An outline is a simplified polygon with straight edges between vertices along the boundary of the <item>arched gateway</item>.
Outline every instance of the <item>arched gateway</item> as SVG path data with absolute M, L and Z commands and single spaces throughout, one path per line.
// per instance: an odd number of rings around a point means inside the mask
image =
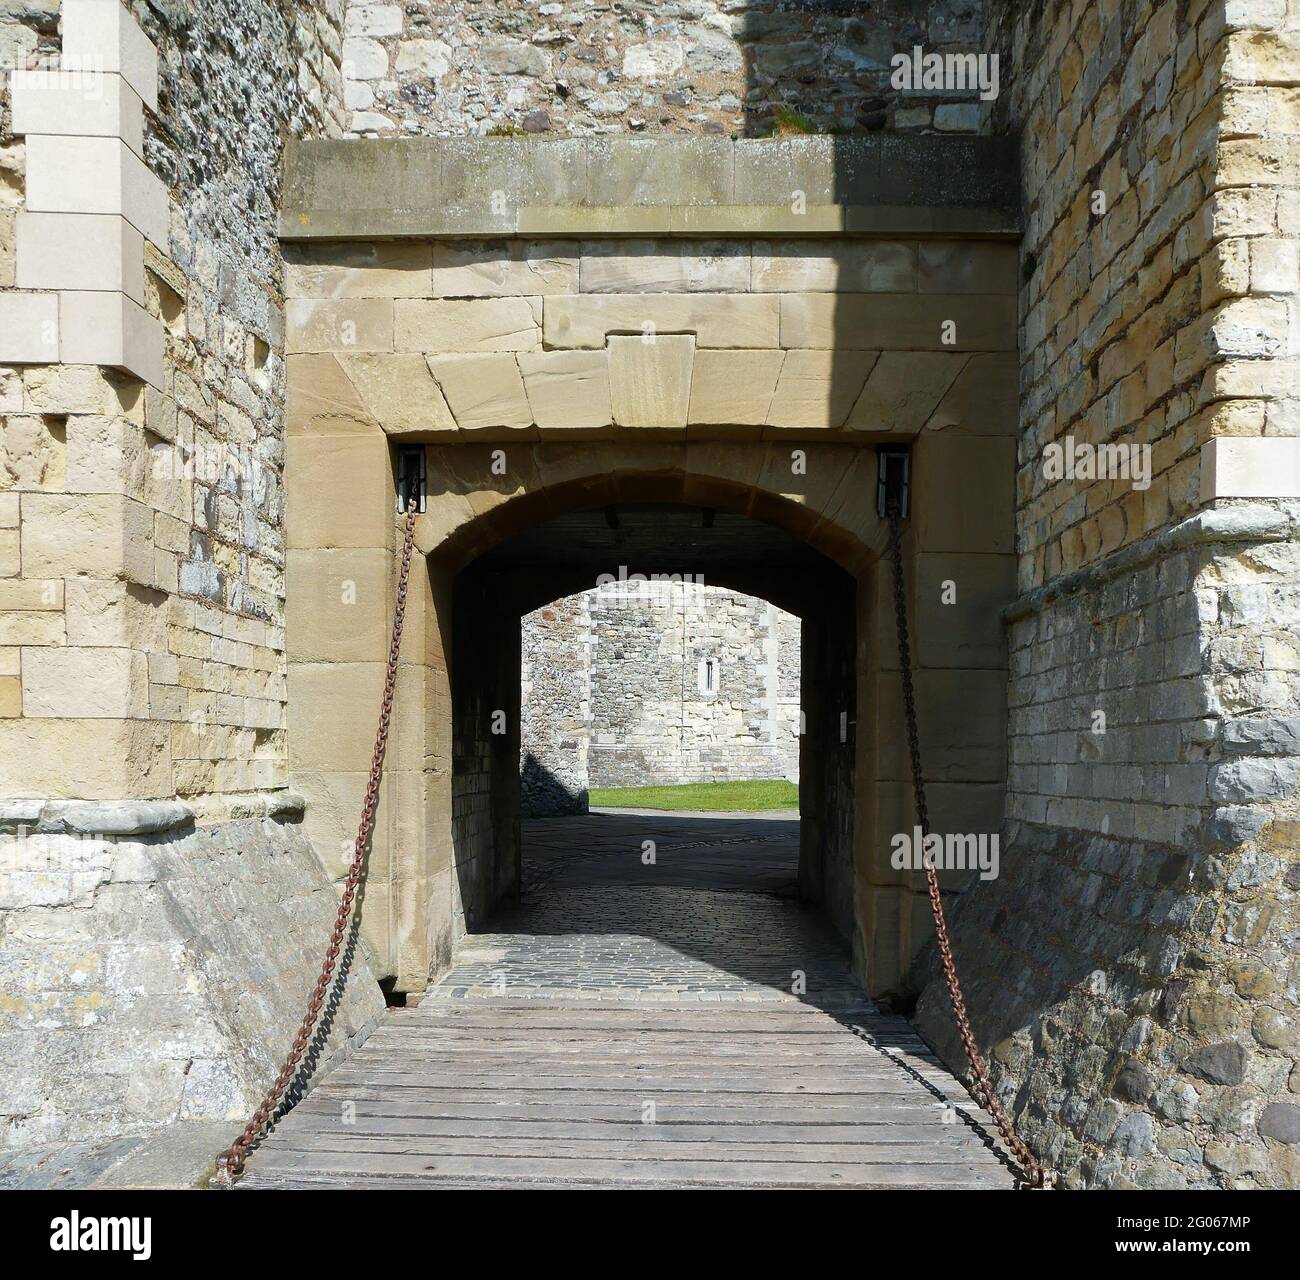
M 905 549 L 919 646 L 917 675 L 937 829 L 995 834 L 1004 808 L 1006 657 L 999 612 L 1014 593 L 1012 534 L 1015 409 L 1014 253 L 997 207 L 848 210 L 831 199 L 844 159 L 833 146 L 672 141 L 649 150 L 597 143 L 481 144 L 469 165 L 463 143 L 311 144 L 293 153 L 291 199 L 283 219 L 289 256 L 288 623 L 291 770 L 315 845 L 344 864 L 369 758 L 369 726 L 386 656 L 399 471 L 424 466 L 427 507 L 416 530 L 426 567 L 415 573 L 386 790 L 363 921 L 395 989 L 419 992 L 447 960 L 457 937 L 517 887 L 519 615 L 621 570 L 691 573 L 774 600 L 803 618 L 806 656 L 801 885 L 852 943 L 857 969 L 873 994 L 896 993 L 930 926 L 922 876 L 890 866 L 890 835 L 909 826 L 898 665 L 877 495 L 877 444 L 911 446 L 912 495 Z M 626 168 L 625 188 L 547 205 L 556 171 L 600 186 L 608 159 Z M 662 536 L 630 545 L 617 535 L 620 509 L 663 509 Z M 460 167 L 498 200 L 450 211 L 441 201 Z M 377 212 L 354 201 L 394 187 L 419 203 Z M 784 206 L 786 188 L 824 194 L 801 213 Z M 739 190 L 775 162 L 761 205 Z

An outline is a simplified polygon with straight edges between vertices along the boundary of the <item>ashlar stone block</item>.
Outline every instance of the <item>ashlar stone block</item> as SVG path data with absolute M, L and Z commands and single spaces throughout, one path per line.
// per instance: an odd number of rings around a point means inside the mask
M 120 138 L 138 156 L 143 157 L 143 104 L 139 95 L 121 75 L 73 68 L 67 71 L 17 68 L 11 72 L 12 104 L 12 132 L 17 135 L 45 134 Z
M 19 288 L 92 291 L 121 291 L 141 307 L 145 303 L 144 288 L 143 237 L 125 218 L 114 215 L 74 214 L 19 212 L 16 221 L 16 283 Z
M 353 351 L 392 351 L 394 347 L 394 302 L 390 299 L 352 299 L 336 301 L 297 298 L 288 300 L 286 307 L 286 350 L 287 354 Z
M 291 436 L 286 443 L 286 545 L 291 548 L 341 547 L 387 547 L 394 526 L 394 484 L 389 446 L 383 433 L 375 432 L 369 435 Z
M 615 295 L 586 294 L 579 296 L 557 296 L 544 299 L 543 336 L 547 348 L 602 348 L 612 334 L 693 333 L 698 347 L 730 349 L 741 348 L 775 348 L 780 347 L 778 297 L 740 294 L 669 294 Z
M 1201 453 L 1201 501 L 1210 501 L 1217 498 L 1300 498 L 1300 437 L 1238 437 L 1218 436 L 1207 442 Z
M 168 195 L 160 179 L 119 138 L 29 135 L 26 144 L 26 206 L 30 211 L 120 215 L 166 254 L 168 250 Z
M 862 294 L 796 294 L 780 294 L 780 345 L 787 347 L 862 350 L 1014 350 L 1016 342 L 1016 298 L 1009 296 Z
M 371 241 L 313 246 L 290 246 L 286 247 L 285 288 L 287 297 L 323 299 L 429 297 L 433 250 L 429 243 L 416 241 Z
M 332 354 L 297 354 L 286 358 L 287 398 L 286 434 L 290 436 L 303 435 L 372 434 L 379 429 L 352 379 L 346 374 L 338 357 Z
M 124 293 L 65 291 L 59 295 L 60 317 L 60 356 L 65 364 L 97 364 L 121 369 L 161 389 L 165 379 L 163 330 L 161 323 Z
M 768 414 L 768 424 L 777 427 L 802 428 L 837 428 L 843 425 L 859 396 L 879 353 L 819 350 L 789 350 L 786 356 Z
M 286 565 L 286 633 L 295 661 L 352 662 L 376 661 L 386 657 L 391 557 L 385 548 L 289 550 Z
M 1013 353 L 977 353 L 969 358 L 924 425 L 927 430 L 949 431 L 978 435 L 1014 435 L 1018 427 L 1019 403 L 1019 368 L 1017 355 Z
M 576 249 L 571 243 L 527 240 L 513 240 L 504 242 L 463 243 L 452 241 L 436 242 L 433 247 L 432 296 L 451 298 L 506 297 L 527 297 L 558 293 L 576 293 L 579 286 L 579 267 Z
M 734 241 L 700 242 L 694 241 L 592 241 L 583 248 L 580 269 L 580 285 L 582 293 L 747 292 L 750 287 L 750 251 L 747 243 Z
M 912 434 L 920 431 L 969 358 L 965 355 L 936 352 L 886 352 L 877 360 L 847 420 L 847 426 L 854 429 Z
M 736 350 L 732 351 L 701 349 L 695 352 L 688 418 L 692 424 L 766 425 L 781 369 L 787 353 L 780 350 Z
M 532 417 L 540 429 L 559 429 L 600 428 L 612 424 L 609 360 L 607 351 L 546 351 L 519 354 L 518 363 Z
M 0 294 L 0 361 L 9 364 L 38 364 L 56 362 L 59 358 L 59 308 L 58 295 L 53 293 L 21 293 L 9 291 Z
M 432 375 L 426 357 L 417 353 L 339 354 L 339 362 L 361 399 L 368 414 L 391 436 L 455 430 L 457 424 L 438 383 Z
M 35 493 L 24 495 L 22 530 L 23 575 L 40 578 L 72 577 L 119 578 L 145 586 L 152 586 L 154 569 L 153 512 L 139 502 L 119 494 L 78 495 Z
M 754 246 L 752 287 L 755 292 L 913 292 L 917 286 L 917 243 L 867 240 L 836 242 L 791 240 L 756 242 Z
M 684 428 L 688 419 L 692 369 L 696 341 L 693 335 L 657 334 L 650 340 L 633 336 L 612 336 L 609 340 L 610 387 L 614 421 L 619 426 L 651 428 Z
M 532 414 L 516 358 L 510 353 L 484 352 L 430 357 L 429 366 L 444 395 L 458 427 L 462 429 L 477 429 L 495 427 L 520 428 L 532 425 Z
M 62 53 L 64 65 L 83 69 L 87 68 L 119 74 L 154 112 L 158 110 L 158 52 L 135 19 L 118 3 L 105 0 L 64 0 L 62 8 Z
M 143 653 L 125 649 L 58 647 L 36 648 L 25 651 L 22 667 L 23 701 L 24 714 L 31 717 L 106 718 L 147 718 L 149 714 L 147 658 Z
M 534 296 L 464 300 L 399 300 L 396 304 L 396 350 L 410 352 L 506 352 L 535 350 L 541 342 L 542 302 Z

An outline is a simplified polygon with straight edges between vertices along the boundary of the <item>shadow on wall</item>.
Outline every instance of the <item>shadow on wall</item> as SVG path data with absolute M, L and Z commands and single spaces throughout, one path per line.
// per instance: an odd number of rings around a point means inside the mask
M 902 90 L 891 85 L 892 57 L 917 47 L 940 52 L 975 48 L 983 30 L 984 0 L 952 0 L 945 4 L 918 3 L 914 0 L 788 0 L 747 6 L 735 38 L 740 47 L 745 88 L 742 134 L 746 137 L 812 133 L 858 134 L 930 128 L 975 130 L 980 114 L 964 94 Z
M 520 769 L 520 787 L 521 817 L 536 818 L 582 815 L 589 813 L 589 794 L 586 788 L 575 790 L 568 787 L 539 761 L 533 753 L 527 752 Z

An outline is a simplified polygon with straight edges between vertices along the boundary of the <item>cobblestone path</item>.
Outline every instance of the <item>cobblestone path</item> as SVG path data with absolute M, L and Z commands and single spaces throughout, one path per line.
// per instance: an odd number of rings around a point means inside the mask
M 1011 1178 L 991 1140 L 991 1124 L 903 1021 L 879 1014 L 854 983 L 842 945 L 819 916 L 794 900 L 798 823 L 787 819 L 607 813 L 528 824 L 523 899 L 487 932 L 465 938 L 453 967 L 415 1009 L 395 1010 L 359 1051 L 324 1079 L 280 1125 L 250 1162 L 242 1187 L 305 1187 L 1009 1187 Z M 654 843 L 654 862 L 642 859 L 647 839 Z

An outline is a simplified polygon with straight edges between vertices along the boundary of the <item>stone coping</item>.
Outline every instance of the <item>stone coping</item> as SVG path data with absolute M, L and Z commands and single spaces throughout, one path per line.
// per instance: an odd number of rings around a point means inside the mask
M 1158 559 L 1206 543 L 1258 543 L 1293 540 L 1300 537 L 1300 505 L 1292 503 L 1219 505 L 1199 511 L 1174 525 L 1154 533 L 1087 566 L 1063 575 L 1020 596 L 1003 610 L 1003 618 L 1010 624 L 1040 611 L 1062 597 L 1100 586 L 1122 574 L 1134 571 Z
M 196 825 L 196 810 L 185 802 L 128 800 L 108 801 L 18 799 L 0 801 L 0 833 L 65 834 L 105 837 L 119 837 L 161 833 Z M 266 818 L 277 820 L 295 820 L 302 817 L 306 802 L 300 794 L 289 791 L 239 798 L 224 805 L 227 819 Z
M 917 235 L 1019 237 L 1018 140 L 1011 136 L 880 135 L 737 140 L 701 137 L 548 139 L 480 138 L 321 139 L 291 140 L 286 147 L 280 230 L 284 240 L 610 235 Z

